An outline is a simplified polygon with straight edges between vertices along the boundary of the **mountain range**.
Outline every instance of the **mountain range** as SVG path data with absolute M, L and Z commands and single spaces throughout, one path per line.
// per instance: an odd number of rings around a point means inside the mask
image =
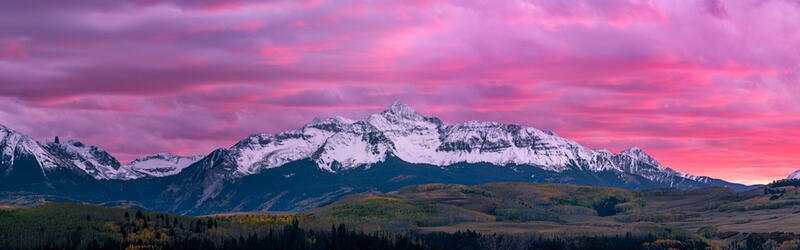
M 186 157 L 165 153 L 140 158 L 124 165 L 105 150 L 76 141 L 37 141 L 0 124 L 0 191 L 22 195 L 45 194 L 96 203 L 121 200 L 137 202 L 150 209 L 187 214 L 206 214 L 223 212 L 264 210 L 295 211 L 315 208 L 332 202 L 346 194 L 364 192 L 376 194 L 394 191 L 404 186 L 431 183 L 446 183 L 471 185 L 502 181 L 563 183 L 641 189 L 670 187 L 684 189 L 714 186 L 724 186 L 737 190 L 747 190 L 748 186 L 684 173 L 665 167 L 641 149 L 635 147 L 616 153 L 588 148 L 548 131 L 519 125 L 477 121 L 449 124 L 435 117 L 425 117 L 401 102 L 396 102 L 382 112 L 359 120 L 353 120 L 337 116 L 326 120 L 316 119 L 298 129 L 275 134 L 255 134 L 245 138 L 229 148 L 220 148 L 204 156 Z

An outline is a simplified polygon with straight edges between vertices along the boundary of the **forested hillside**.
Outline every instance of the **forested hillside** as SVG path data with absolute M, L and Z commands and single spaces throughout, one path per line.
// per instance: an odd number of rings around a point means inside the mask
M 93 205 L 61 202 L 37 202 L 51 197 L 9 194 L 5 197 L 17 203 L 0 207 L 0 248 L 17 249 L 331 249 L 627 249 L 692 249 L 717 248 L 750 249 L 796 248 L 799 242 L 800 208 L 800 184 L 792 181 L 779 181 L 755 190 L 742 193 L 720 187 L 690 190 L 660 189 L 633 191 L 615 188 L 543 183 L 493 183 L 471 186 L 448 184 L 430 184 L 405 187 L 390 193 L 350 195 L 319 208 L 303 212 L 266 213 L 261 212 L 216 214 L 203 216 L 188 216 L 150 211 L 137 202 L 118 201 Z
M 710 245 L 709 241 L 687 232 L 654 226 L 648 229 L 615 236 L 588 236 L 563 238 L 542 234 L 505 235 L 501 234 L 482 234 L 472 231 L 423 233 L 405 230 L 383 230 L 375 226 L 357 223 L 349 224 L 340 220 L 300 215 L 272 216 L 268 215 L 251 215 L 192 217 L 136 210 L 64 203 L 49 203 L 29 208 L 4 208 L 0 213 L 0 247 L 11 249 L 240 249 L 524 249 L 528 248 L 547 249 L 580 248 L 607 249 L 632 249 L 661 246 L 668 246 L 684 248 L 703 248 Z

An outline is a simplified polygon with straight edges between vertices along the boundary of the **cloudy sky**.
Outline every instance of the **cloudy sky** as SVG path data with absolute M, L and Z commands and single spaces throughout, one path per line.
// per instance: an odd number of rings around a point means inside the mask
M 800 2 L 752 0 L 722 1 L 641 1 L 637 0 L 573 1 L 552 0 L 464 1 L 99 1 L 5 1 L 0 4 L 0 123 L 41 140 L 57 136 L 100 146 L 126 162 L 143 155 L 167 151 L 186 155 L 207 153 L 216 148 L 227 147 L 251 133 L 275 133 L 299 127 L 317 117 L 325 118 L 337 115 L 357 119 L 382 110 L 398 99 L 427 116 L 436 116 L 451 123 L 473 120 L 489 120 L 548 129 L 592 148 L 606 148 L 614 152 L 638 145 L 665 165 L 686 172 L 745 183 L 761 183 L 786 176 L 800 165 Z

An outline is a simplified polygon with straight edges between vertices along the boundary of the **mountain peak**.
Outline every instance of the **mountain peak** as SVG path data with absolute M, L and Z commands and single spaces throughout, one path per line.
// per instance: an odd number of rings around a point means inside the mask
M 157 153 L 153 155 L 139 157 L 134 160 L 134 162 L 140 161 L 144 161 L 152 159 L 169 159 L 177 157 L 181 157 L 169 152 L 160 152 L 162 153 Z
M 58 166 L 52 156 L 44 150 L 41 145 L 30 137 L 6 126 L 0 125 L 0 165 L 5 163 L 9 164 L 13 164 L 18 153 L 31 154 L 35 156 L 42 168 L 54 168 Z
M 396 101 L 384 111 L 382 113 L 385 117 L 390 118 L 394 118 L 394 120 L 420 120 L 424 118 L 423 116 L 418 113 L 408 105 L 400 101 Z
M 185 168 L 203 158 L 200 156 L 193 156 L 187 157 L 181 156 L 168 152 L 164 152 L 162 153 L 158 153 L 150 156 L 140 157 L 125 166 L 134 172 L 135 172 L 141 175 L 152 177 L 160 177 L 172 175 L 179 173 Z
M 391 105 L 390 105 L 386 111 L 391 112 L 397 113 L 398 112 L 412 112 L 417 113 L 411 107 L 404 103 L 400 101 L 396 101 Z
M 633 158 L 641 160 L 655 166 L 661 166 L 654 158 L 645 152 L 645 151 L 638 147 L 633 147 L 620 152 L 619 154 L 622 154 L 627 155 Z

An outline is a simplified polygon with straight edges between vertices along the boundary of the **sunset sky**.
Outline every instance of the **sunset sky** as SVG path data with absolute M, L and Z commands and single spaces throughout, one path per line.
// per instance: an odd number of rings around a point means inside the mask
M 326 118 L 336 115 L 357 119 L 382 110 L 395 101 L 401 100 L 427 116 L 436 116 L 451 123 L 473 120 L 489 120 L 548 129 L 591 148 L 606 148 L 613 152 L 638 145 L 666 166 L 682 171 L 748 184 L 763 183 L 784 177 L 800 166 L 800 2 L 753 0 L 719 1 L 648 1 L 626 0 L 600 1 L 268 1 L 96 1 L 5 1 L 0 4 L 0 123 L 40 140 L 58 136 L 102 147 L 125 163 L 139 156 L 167 151 L 184 155 L 205 154 L 216 148 L 227 147 L 252 133 L 275 133 L 299 127 L 317 117 Z

